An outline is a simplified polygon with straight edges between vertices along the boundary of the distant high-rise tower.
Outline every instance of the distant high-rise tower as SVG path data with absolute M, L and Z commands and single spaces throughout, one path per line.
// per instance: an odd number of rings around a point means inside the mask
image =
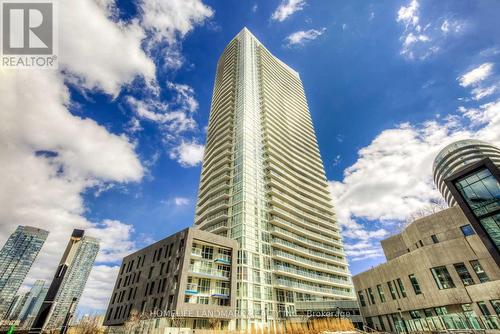
M 244 328 L 250 324 L 286 317 L 310 310 L 342 307 L 338 301 L 354 301 L 355 297 L 339 228 L 337 224 L 308 106 L 299 74 L 270 53 L 245 27 L 228 45 L 219 60 L 217 67 L 194 225 L 201 229 L 236 239 L 240 246 L 237 275 L 238 289 L 237 310 L 242 313 L 237 320 L 237 328 Z
M 36 316 L 48 290 L 48 287 L 45 287 L 45 280 L 37 280 L 33 285 L 28 293 L 26 301 L 23 306 L 18 317 L 21 322 L 27 321 L 28 323 L 33 320 L 34 316 Z M 27 327 L 26 324 L 23 324 L 23 327 Z
M 24 280 L 33 263 L 48 235 L 47 231 L 33 227 L 27 226 L 18 226 L 15 232 L 9 238 L 3 247 L 0 251 L 0 320 L 5 316 L 16 294 Z
M 84 231 L 75 229 L 72 234 L 71 238 L 61 260 L 53 279 L 44 301 L 31 328 L 30 333 L 39 333 L 44 329 L 58 329 L 62 327 L 66 319 L 75 309 L 81 296 L 99 249 L 99 243 L 97 239 L 90 237 L 84 235 Z

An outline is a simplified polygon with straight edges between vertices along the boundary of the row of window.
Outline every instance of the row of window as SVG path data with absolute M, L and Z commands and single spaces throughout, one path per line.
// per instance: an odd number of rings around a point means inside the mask
M 174 242 L 171 243 L 164 248 L 162 246 L 158 249 L 155 250 L 153 256 L 152 263 L 159 261 L 164 254 L 164 258 L 172 257 L 172 252 L 176 243 Z M 120 275 L 131 272 L 134 269 L 135 259 L 134 259 L 127 264 L 123 263 L 121 268 Z M 138 257 L 135 269 L 139 269 L 139 268 L 144 266 L 145 259 L 147 254 Z M 179 243 L 179 252 L 183 250 L 184 244 L 184 239 L 181 239 Z
M 390 332 L 394 331 L 394 325 L 400 322 L 400 314 L 388 314 L 386 315 L 380 315 L 373 317 L 366 317 L 368 327 L 383 331 L 387 330 L 383 318 L 386 317 Z M 410 310 L 409 314 L 412 319 L 418 319 L 446 315 L 449 313 L 445 305 L 440 307 L 429 308 L 417 310 Z M 479 301 L 477 304 L 483 316 L 492 316 L 487 306 L 487 303 L 483 301 Z M 500 299 L 490 300 L 489 302 L 496 314 L 500 316 Z M 462 309 L 465 314 L 473 314 L 472 308 L 472 304 L 462 304 Z M 375 319 L 377 319 L 378 324 L 375 324 Z
M 455 284 L 450 275 L 446 266 L 438 266 L 430 269 L 439 290 L 445 289 L 455 288 Z M 391 296 L 393 300 L 407 297 L 407 293 L 401 277 L 386 283 Z M 453 266 L 461 280 L 464 286 L 475 284 L 475 283 L 466 266 L 465 263 L 455 263 Z M 373 288 L 369 287 L 364 292 L 361 290 L 358 291 L 358 298 L 361 306 L 366 306 L 367 302 L 371 305 L 376 304 Z M 488 282 L 489 278 L 478 260 L 473 260 L 469 262 L 480 283 Z M 408 278 L 412 286 L 415 295 L 420 295 L 422 291 L 415 274 L 410 274 Z M 381 303 L 386 302 L 386 297 L 381 283 L 375 287 Z M 365 298 L 365 294 L 367 296 L 367 300 Z
M 463 235 L 467 237 L 468 236 L 473 235 L 476 233 L 470 224 L 467 224 L 459 227 Z M 438 235 L 433 234 L 432 236 L 431 234 L 431 239 L 434 244 L 441 242 L 437 236 Z M 423 247 L 425 246 L 422 240 L 419 240 L 419 241 L 415 243 L 415 247 L 418 248 Z M 407 251 L 410 252 L 410 250 L 408 247 Z

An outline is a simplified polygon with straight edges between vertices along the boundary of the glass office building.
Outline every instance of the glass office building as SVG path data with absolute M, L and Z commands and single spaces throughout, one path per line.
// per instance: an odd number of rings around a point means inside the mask
M 48 235 L 47 231 L 33 227 L 27 226 L 18 226 L 15 232 L 9 238 L 3 247 L 0 251 L 0 320 L 4 318 L 19 289 L 38 254 Z
M 219 60 L 217 67 L 195 218 L 195 227 L 237 240 L 240 246 L 237 271 L 237 328 L 245 328 L 251 324 L 285 318 L 313 309 L 329 308 L 337 302 L 355 301 L 350 274 L 325 175 L 302 83 L 298 73 L 270 53 L 245 27 L 226 47 Z

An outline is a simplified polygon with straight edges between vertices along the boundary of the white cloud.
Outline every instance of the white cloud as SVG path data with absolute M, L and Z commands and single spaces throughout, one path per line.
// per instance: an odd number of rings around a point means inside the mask
M 168 82 L 167 87 L 174 94 L 170 101 L 162 102 L 157 95 L 139 100 L 132 96 L 127 96 L 126 101 L 138 117 L 158 123 L 162 129 L 168 134 L 179 134 L 183 132 L 197 129 L 197 124 L 193 117 L 193 113 L 197 111 L 198 107 L 198 103 L 194 96 L 194 91 L 189 85 Z
M 174 202 L 177 207 L 184 206 L 188 205 L 190 202 L 189 198 L 181 197 L 175 197 L 174 200 Z
M 471 92 L 474 100 L 479 100 L 483 98 L 491 95 L 497 90 L 497 86 L 489 86 L 491 87 L 487 87 L 481 88 L 483 87 L 478 87 L 474 88 Z
M 180 163 L 184 167 L 191 167 L 196 166 L 202 161 L 203 157 L 204 150 L 204 146 L 200 144 L 193 140 L 192 142 L 187 141 L 183 141 L 177 146 L 173 148 L 170 152 L 170 158 L 174 159 Z
M 120 266 L 97 265 L 93 267 L 81 298 L 79 305 L 96 310 L 106 310 L 114 287 L 116 278 L 119 272 Z
M 107 12 L 94 1 L 90 0 L 83 0 L 75 2 L 61 1 L 60 6 L 60 65 L 67 73 L 67 79 L 77 82 L 78 85 L 88 89 L 96 88 L 114 96 L 118 94 L 122 85 L 131 83 L 136 76 L 142 76 L 148 81 L 154 81 L 155 71 L 154 64 L 141 48 L 141 43 L 145 36 L 144 31 L 135 20 L 130 23 L 115 22 L 110 19 Z
M 258 5 L 256 4 L 255 3 L 252 7 L 252 12 L 255 13 L 256 13 L 258 9 Z
M 426 24 L 422 24 L 422 20 L 420 14 L 420 4 L 418 0 L 413 0 L 406 6 L 401 6 L 397 12 L 396 21 L 404 25 L 404 31 L 400 38 L 402 44 L 400 54 L 410 60 L 424 60 L 435 54 L 439 53 L 442 49 L 446 47 L 446 39 L 454 36 L 458 36 L 465 30 L 466 22 L 462 20 L 454 19 L 446 19 L 440 24 L 437 22 L 430 22 Z
M 407 27 L 410 26 L 414 26 L 414 27 L 418 26 L 419 20 L 418 12 L 419 10 L 419 2 L 416 0 L 412 0 L 408 6 L 401 6 L 397 14 L 397 22 L 401 22 L 405 23 Z
M 91 119 L 76 116 L 69 111 L 73 107 L 67 82 L 88 97 L 96 90 L 116 98 L 124 86 L 128 86 L 138 78 L 142 78 L 150 90 L 157 90 L 156 68 L 150 57 L 156 42 L 167 41 L 169 49 L 159 48 L 164 52 L 171 50 L 172 59 L 167 67 L 181 67 L 179 48 L 180 39 L 214 13 L 199 0 L 158 1 L 146 0 L 139 3 L 139 16 L 126 22 L 120 21 L 114 0 L 81 0 L 74 3 L 60 2 L 60 47 L 59 60 L 61 71 L 34 70 L 26 71 L 3 71 L 0 83 L 0 171 L 4 177 L 0 181 L 0 244 L 2 244 L 18 225 L 33 225 L 49 230 L 50 234 L 26 281 L 28 285 L 36 279 L 51 279 L 73 228 L 80 228 L 101 239 L 101 251 L 98 257 L 99 264 L 93 270 L 80 305 L 92 308 L 104 308 L 116 276 L 116 268 L 108 265 L 134 249 L 135 245 L 131 240 L 134 227 L 118 221 L 91 222 L 85 216 L 87 210 L 82 194 L 94 188 L 100 190 L 109 188 L 113 183 L 138 182 L 146 171 L 135 151 L 135 144 L 124 134 L 112 133 Z M 193 96 L 194 92 L 188 86 L 169 83 L 166 87 L 175 93 L 172 102 L 175 107 L 191 113 L 197 109 L 197 103 Z M 139 131 L 140 122 L 132 118 L 130 131 Z M 143 43 L 148 46 L 147 53 L 142 48 Z M 183 125 L 182 116 L 177 117 Z
M 277 8 L 273 13 L 271 17 L 274 20 L 281 22 L 283 21 L 296 12 L 302 10 L 306 4 L 305 0 L 283 0 Z
M 464 87 L 467 87 L 471 85 L 475 85 L 484 80 L 492 74 L 493 67 L 493 63 L 484 63 L 479 66 L 475 68 L 464 74 L 458 78 L 460 85 Z
M 320 37 L 326 30 L 326 28 L 322 28 L 318 30 L 314 29 L 312 29 L 305 31 L 298 31 L 293 33 L 286 37 L 286 44 L 289 46 L 301 46 L 308 42 L 316 39 Z
M 184 38 L 196 25 L 204 23 L 207 19 L 213 16 L 214 12 L 210 7 L 205 5 L 201 0 L 173 0 L 169 1 L 159 0 L 141 0 L 140 7 L 142 12 L 141 25 L 153 34 L 154 42 L 165 40 L 170 44 L 175 44 L 179 38 Z

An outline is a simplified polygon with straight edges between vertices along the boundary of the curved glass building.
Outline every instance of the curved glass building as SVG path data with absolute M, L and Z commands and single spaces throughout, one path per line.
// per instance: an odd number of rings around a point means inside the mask
M 457 204 L 450 191 L 445 184 L 445 179 L 446 179 L 460 170 L 473 163 L 485 158 L 489 158 L 495 165 L 500 167 L 500 149 L 488 143 L 479 140 L 471 139 L 467 139 L 454 142 L 448 145 L 439 152 L 434 161 L 433 170 L 433 174 L 434 182 L 450 207 Z

